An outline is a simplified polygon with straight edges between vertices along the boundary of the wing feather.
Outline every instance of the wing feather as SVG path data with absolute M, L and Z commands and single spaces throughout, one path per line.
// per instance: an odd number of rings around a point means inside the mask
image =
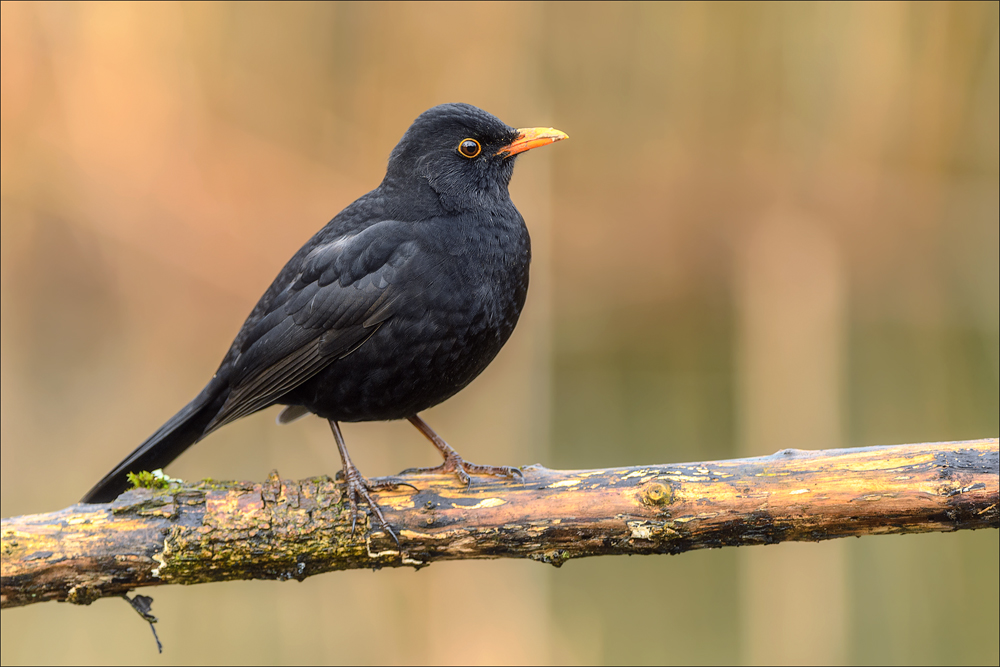
M 207 432 L 276 403 L 283 396 L 310 379 L 330 364 L 358 349 L 394 314 L 402 297 L 398 279 L 417 250 L 408 224 L 388 221 L 370 227 L 356 235 L 343 237 L 318 246 L 304 256 L 300 270 L 287 289 L 277 294 L 267 313 L 257 321 L 244 326 L 249 328 L 234 359 L 231 392 L 225 404 L 207 428 Z

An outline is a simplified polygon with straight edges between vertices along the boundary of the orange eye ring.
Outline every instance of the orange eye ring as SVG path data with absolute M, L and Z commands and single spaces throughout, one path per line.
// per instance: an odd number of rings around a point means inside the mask
M 471 138 L 466 138 L 461 141 L 457 149 L 462 156 L 470 159 L 478 156 L 481 151 L 481 146 L 479 142 Z

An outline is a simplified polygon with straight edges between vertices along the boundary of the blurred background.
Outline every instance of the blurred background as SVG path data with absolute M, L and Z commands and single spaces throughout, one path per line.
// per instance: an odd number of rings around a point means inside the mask
M 2 516 L 57 510 L 73 503 L 101 476 L 202 388 L 254 303 L 289 256 L 335 213 L 381 181 L 388 153 L 416 115 L 438 102 L 469 101 L 515 126 L 555 126 L 572 139 L 520 157 L 511 192 L 533 235 L 532 285 L 522 322 L 498 360 L 467 390 L 424 416 L 473 462 L 583 468 L 765 455 L 785 447 L 816 448 L 979 438 L 1000 433 L 1000 203 L 998 3 L 616 4 L 32 4 L 2 3 L 2 467 Z M 147 627 L 119 600 L 102 600 L 87 608 L 54 603 L 3 611 L 2 663 L 209 663 L 637 663 L 998 663 L 999 531 L 978 531 L 695 552 L 676 557 L 596 558 L 571 562 L 559 570 L 528 561 L 440 563 L 421 571 L 335 572 L 298 582 L 242 582 L 150 590 L 166 652 L 158 657 Z M 316 418 L 278 428 L 273 408 L 213 434 L 167 469 L 172 477 L 262 480 L 273 467 L 289 478 L 335 473 L 341 466 L 328 427 Z M 346 436 L 354 461 L 370 477 L 435 463 L 436 452 L 407 423 L 347 425 Z

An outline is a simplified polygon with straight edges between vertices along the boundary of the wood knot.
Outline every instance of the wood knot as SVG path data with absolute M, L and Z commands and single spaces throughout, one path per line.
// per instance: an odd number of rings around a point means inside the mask
M 671 503 L 673 499 L 673 490 L 668 486 L 658 482 L 652 482 L 643 489 L 642 498 L 643 503 L 649 505 L 666 505 Z

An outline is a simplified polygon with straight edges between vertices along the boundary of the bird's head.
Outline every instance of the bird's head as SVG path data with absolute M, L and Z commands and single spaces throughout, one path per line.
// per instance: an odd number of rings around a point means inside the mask
M 530 149 L 567 138 L 567 134 L 551 128 L 514 129 L 487 112 L 468 104 L 455 103 L 436 106 L 421 114 L 412 124 L 390 155 L 384 186 L 397 191 L 432 190 L 442 207 L 454 212 L 476 207 L 489 207 L 508 199 L 508 188 L 516 155 Z

